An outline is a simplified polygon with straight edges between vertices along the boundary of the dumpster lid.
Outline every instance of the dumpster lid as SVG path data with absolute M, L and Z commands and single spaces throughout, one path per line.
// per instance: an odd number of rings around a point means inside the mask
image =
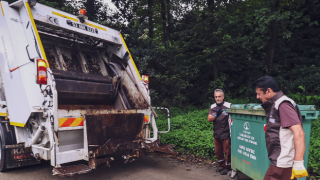
M 266 114 L 264 110 L 261 105 L 262 104 L 255 103 L 252 103 L 248 104 L 233 104 L 230 109 L 227 110 L 228 113 L 235 114 L 244 114 L 255 115 L 266 116 Z M 314 105 L 298 105 L 299 108 L 301 112 L 306 111 L 316 111 L 316 106 Z
M 314 105 L 298 105 L 298 107 L 300 110 L 301 111 L 316 111 L 316 106 Z
M 262 104 L 255 103 L 252 103 L 248 104 L 233 104 L 230 109 L 227 110 L 228 113 L 235 114 L 244 114 L 255 115 L 266 116 L 266 114 L 264 110 L 261 105 Z

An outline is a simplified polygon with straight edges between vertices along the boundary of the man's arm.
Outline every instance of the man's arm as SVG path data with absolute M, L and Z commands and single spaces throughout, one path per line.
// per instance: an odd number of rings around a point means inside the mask
M 305 134 L 301 125 L 299 123 L 298 125 L 294 125 L 289 127 L 289 129 L 293 132 L 294 136 L 294 140 L 295 154 L 295 161 L 299 161 L 303 160 L 305 151 Z
M 293 132 L 294 136 L 294 139 L 295 155 L 292 171 L 292 174 L 291 179 L 299 178 L 308 176 L 308 173 L 304 165 L 304 159 L 303 161 L 305 150 L 305 134 L 301 125 L 300 124 L 298 125 L 294 125 L 288 128 Z
M 209 114 L 208 117 L 208 122 L 213 122 L 214 121 L 216 117 L 213 115 Z

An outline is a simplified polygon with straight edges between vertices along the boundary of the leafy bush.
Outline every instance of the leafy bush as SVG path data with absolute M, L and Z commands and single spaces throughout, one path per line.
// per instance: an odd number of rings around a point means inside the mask
M 309 151 L 309 159 L 308 166 L 312 173 L 315 173 L 320 175 L 320 161 L 319 163 L 320 155 L 320 138 L 319 140 L 320 134 L 320 118 L 319 118 L 312 123 L 311 132 Z
M 188 107 L 184 108 L 186 109 L 170 108 L 171 112 L 171 131 L 166 134 L 160 134 L 162 143 L 169 144 L 175 144 L 179 148 L 185 149 L 188 153 L 194 154 L 198 156 L 213 157 L 214 151 L 212 124 L 207 121 L 208 109 L 202 110 L 196 108 Z M 158 130 L 166 130 L 168 125 L 165 113 L 159 113 L 160 118 L 157 120 Z
M 320 96 L 318 95 L 304 95 L 301 93 L 297 93 L 293 94 L 289 92 L 287 96 L 293 99 L 297 104 L 314 105 L 320 105 L 319 102 L 320 104 Z

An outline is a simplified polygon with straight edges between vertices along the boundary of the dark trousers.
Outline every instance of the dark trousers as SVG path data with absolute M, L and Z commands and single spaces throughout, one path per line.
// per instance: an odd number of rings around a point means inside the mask
M 292 171 L 292 167 L 286 168 L 279 168 L 281 167 L 272 166 L 270 165 L 263 180 L 291 180 Z
M 215 148 L 215 153 L 218 160 L 218 163 L 219 167 L 224 167 L 226 169 L 231 170 L 231 139 L 219 139 L 215 138 L 214 140 Z

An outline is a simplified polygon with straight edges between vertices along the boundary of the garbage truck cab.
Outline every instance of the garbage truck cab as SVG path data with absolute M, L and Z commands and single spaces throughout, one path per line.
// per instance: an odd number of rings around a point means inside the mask
M 91 171 L 101 164 L 110 164 L 116 154 L 121 155 L 125 162 L 131 161 L 139 157 L 142 150 L 152 150 L 170 153 L 173 146 L 159 146 L 158 131 L 155 119 L 156 114 L 150 104 L 150 98 L 147 87 L 148 76 L 143 81 L 122 36 L 119 31 L 107 27 L 88 20 L 85 14 L 85 10 L 81 10 L 78 16 L 73 15 L 38 3 L 34 0 L 20 0 L 10 4 L 4 1 L 0 1 L 0 122 L 0 141 L 1 145 L 0 172 L 12 168 L 40 163 L 41 159 L 50 161 L 53 168 L 53 174 L 67 176 Z M 89 165 L 64 166 L 64 164 L 81 160 L 87 161 Z M 152 124 L 153 137 L 150 136 L 150 124 Z

